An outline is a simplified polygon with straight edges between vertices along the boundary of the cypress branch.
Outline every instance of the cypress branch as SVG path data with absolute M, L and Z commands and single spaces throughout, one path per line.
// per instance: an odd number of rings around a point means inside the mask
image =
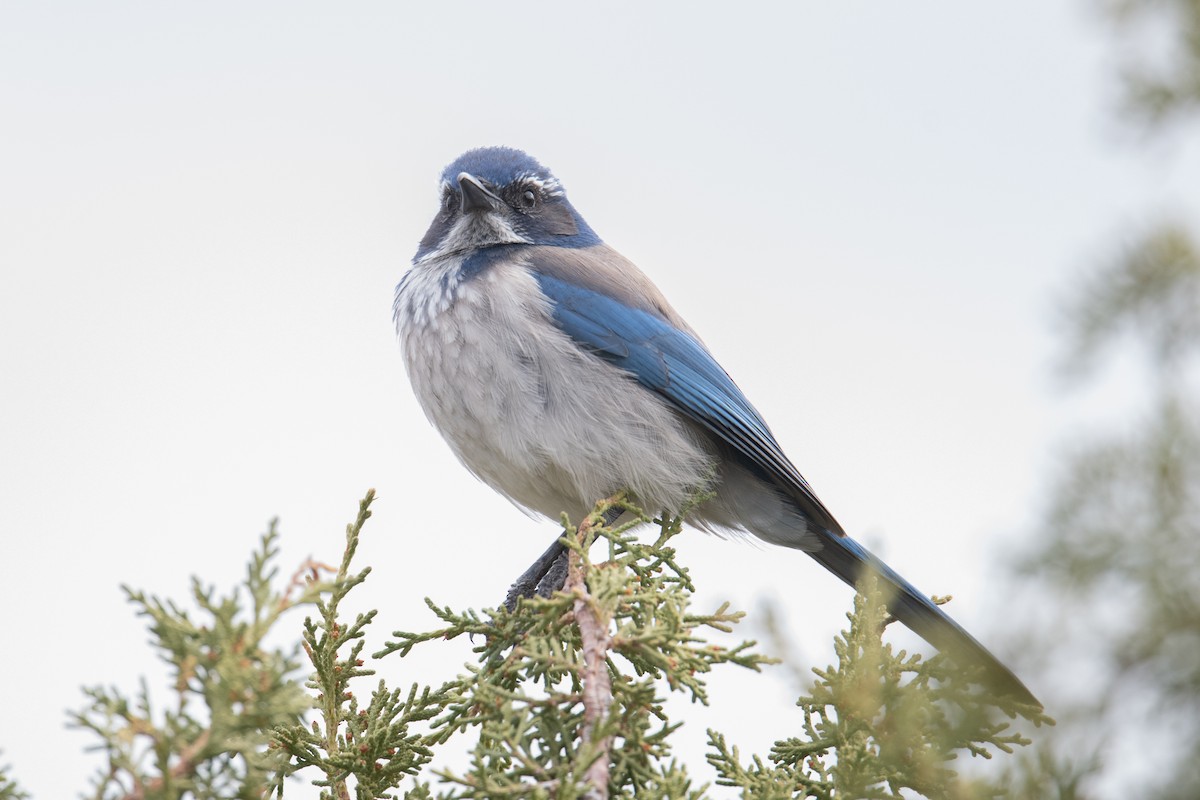
M 707 705 L 709 672 L 726 664 L 758 671 L 771 662 L 751 640 L 724 647 L 709 640 L 715 631 L 728 634 L 744 616 L 723 604 L 709 614 L 692 610 L 693 582 L 672 546 L 682 527 L 681 518 L 651 520 L 620 494 L 603 502 L 577 527 L 563 520 L 569 567 L 565 592 L 522 600 L 514 610 L 460 611 L 425 600 L 439 627 L 425 632 L 398 631 L 369 657 L 366 642 L 376 611 L 344 618 L 343 600 L 371 574 L 352 565 L 374 493 L 361 502 L 336 568 L 309 559 L 280 587 L 274 522 L 252 555 L 241 592 L 222 596 L 196 579 L 191 590 L 198 613 L 173 602 L 125 590 L 149 621 L 153 642 L 173 668 L 174 705 L 161 711 L 145 685 L 133 698 L 104 687 L 88 690 L 90 706 L 72 719 L 98 737 L 106 759 L 91 795 L 97 799 L 282 796 L 287 776 L 307 777 L 326 798 L 396 798 L 407 778 L 405 799 L 512 798 L 619 798 L 701 800 L 713 796 L 675 756 L 672 744 L 682 721 L 670 718 L 663 703 L 670 693 Z M 1018 715 L 1040 725 L 1049 718 L 987 694 L 945 660 L 896 652 L 881 638 L 889 620 L 876 587 L 868 582 L 856 599 L 847 630 L 834 641 L 835 663 L 813 671 L 814 683 L 799 699 L 796 721 L 767 754 L 744 754 L 721 733 L 710 731 L 708 761 L 720 785 L 745 798 L 978 798 L 996 796 L 995 787 L 966 780 L 951 767 L 960 753 L 987 759 L 1030 742 L 1010 725 Z M 358 685 L 375 674 L 367 659 L 398 657 L 463 635 L 472 638 L 474 657 L 461 674 L 435 687 L 415 683 L 403 690 L 375 681 L 361 702 Z M 301 645 L 289 651 L 267 650 L 261 639 L 297 604 L 315 608 L 303 624 Z M 433 766 L 460 742 L 468 749 L 466 767 Z M 631 523 L 606 525 L 605 512 L 614 505 L 628 509 Z M 0 772 L 1 797 L 24 798 L 19 789 Z M 641 524 L 656 532 L 653 542 L 640 543 L 630 529 Z M 310 665 L 306 696 L 297 674 L 302 654 Z

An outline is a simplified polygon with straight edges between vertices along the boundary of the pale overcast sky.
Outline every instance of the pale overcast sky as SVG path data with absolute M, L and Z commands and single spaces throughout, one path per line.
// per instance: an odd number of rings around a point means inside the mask
M 369 486 L 380 493 L 359 557 L 375 569 L 358 601 L 381 610 L 374 645 L 395 629 L 434 626 L 421 597 L 462 608 L 491 606 L 553 535 L 466 474 L 424 419 L 408 388 L 390 319 L 392 293 L 435 209 L 438 172 L 466 148 L 501 143 L 525 149 L 555 171 L 592 227 L 661 285 L 769 421 L 784 446 L 838 519 L 926 592 L 956 595 L 950 612 L 997 651 L 999 562 L 1030 529 L 1056 446 L 1074 434 L 1080 406 L 1063 401 L 1050 378 L 1055 292 L 1153 212 L 1200 194 L 1197 161 L 1144 153 L 1111 122 L 1111 71 L 1105 33 L 1081 3 L 1015 3 L 561 4 L 548 3 L 310 4 L 37 3 L 0 7 L 0 519 L 6 652 L 0 663 L 0 757 L 38 798 L 73 797 L 99 763 L 82 734 L 64 730 L 64 709 L 82 706 L 81 684 L 161 685 L 162 670 L 118 584 L 185 599 L 192 573 L 223 588 L 234 584 L 269 517 L 282 517 L 284 572 L 309 555 L 333 561 L 358 500 Z M 706 607 L 727 598 L 752 611 L 763 596 L 777 599 L 805 656 L 824 665 L 852 594 L 803 555 L 691 534 L 681 543 Z M 692 713 L 684 739 L 694 770 L 705 725 L 718 725 L 749 750 L 796 732 L 791 690 L 781 683 L 716 678 L 713 711 Z M 437 682 L 469 657 L 465 644 L 418 662 L 384 664 L 389 680 Z

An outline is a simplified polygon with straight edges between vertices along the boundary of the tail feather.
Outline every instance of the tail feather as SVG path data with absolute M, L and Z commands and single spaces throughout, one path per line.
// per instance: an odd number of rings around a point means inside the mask
M 875 572 L 884 583 L 889 596 L 888 609 L 893 616 L 937 649 L 958 660 L 980 665 L 986 670 L 990 686 L 1000 693 L 1029 704 L 1041 707 L 1040 703 L 1019 678 L 979 642 L 935 604 L 880 559 L 849 537 L 825 533 L 820 536 L 823 546 L 818 550 L 807 552 L 811 557 L 851 586 L 855 588 L 867 568 Z

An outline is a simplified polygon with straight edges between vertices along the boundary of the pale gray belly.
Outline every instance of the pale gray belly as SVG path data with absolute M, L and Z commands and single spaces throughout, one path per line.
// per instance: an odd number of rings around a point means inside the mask
M 418 315 L 400 330 L 406 363 L 419 402 L 460 459 L 474 474 L 519 505 L 556 519 L 564 510 L 576 520 L 597 501 L 623 488 L 633 491 L 649 512 L 681 509 L 693 492 L 712 480 L 715 456 L 701 439 L 662 399 L 636 385 L 630 376 L 580 348 L 552 325 L 535 279 L 519 266 L 496 267 L 459 287 L 452 301 L 430 314 Z

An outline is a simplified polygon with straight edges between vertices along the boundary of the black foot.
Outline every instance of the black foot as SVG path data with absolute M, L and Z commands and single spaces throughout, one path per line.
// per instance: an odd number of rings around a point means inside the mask
M 510 613 L 514 611 L 520 598 L 531 597 L 540 588 L 548 574 L 553 571 L 560 559 L 562 563 L 562 580 L 559 584 L 558 589 L 565 580 L 568 551 L 559 538 L 511 585 L 504 602 L 505 607 Z M 549 589 L 543 596 L 548 596 L 556 589 Z
M 555 592 L 561 590 L 565 584 L 568 573 L 569 563 L 569 552 L 564 548 L 563 552 L 550 566 L 545 575 L 537 585 L 536 592 L 539 597 L 547 598 Z
M 563 588 L 567 576 L 569 552 L 558 536 L 549 548 L 511 585 L 504 602 L 505 607 L 510 613 L 514 611 L 520 598 L 532 597 L 535 593 L 542 597 L 547 597 Z M 606 527 L 614 524 L 624 511 L 620 508 L 612 508 L 605 513 L 603 523 Z

